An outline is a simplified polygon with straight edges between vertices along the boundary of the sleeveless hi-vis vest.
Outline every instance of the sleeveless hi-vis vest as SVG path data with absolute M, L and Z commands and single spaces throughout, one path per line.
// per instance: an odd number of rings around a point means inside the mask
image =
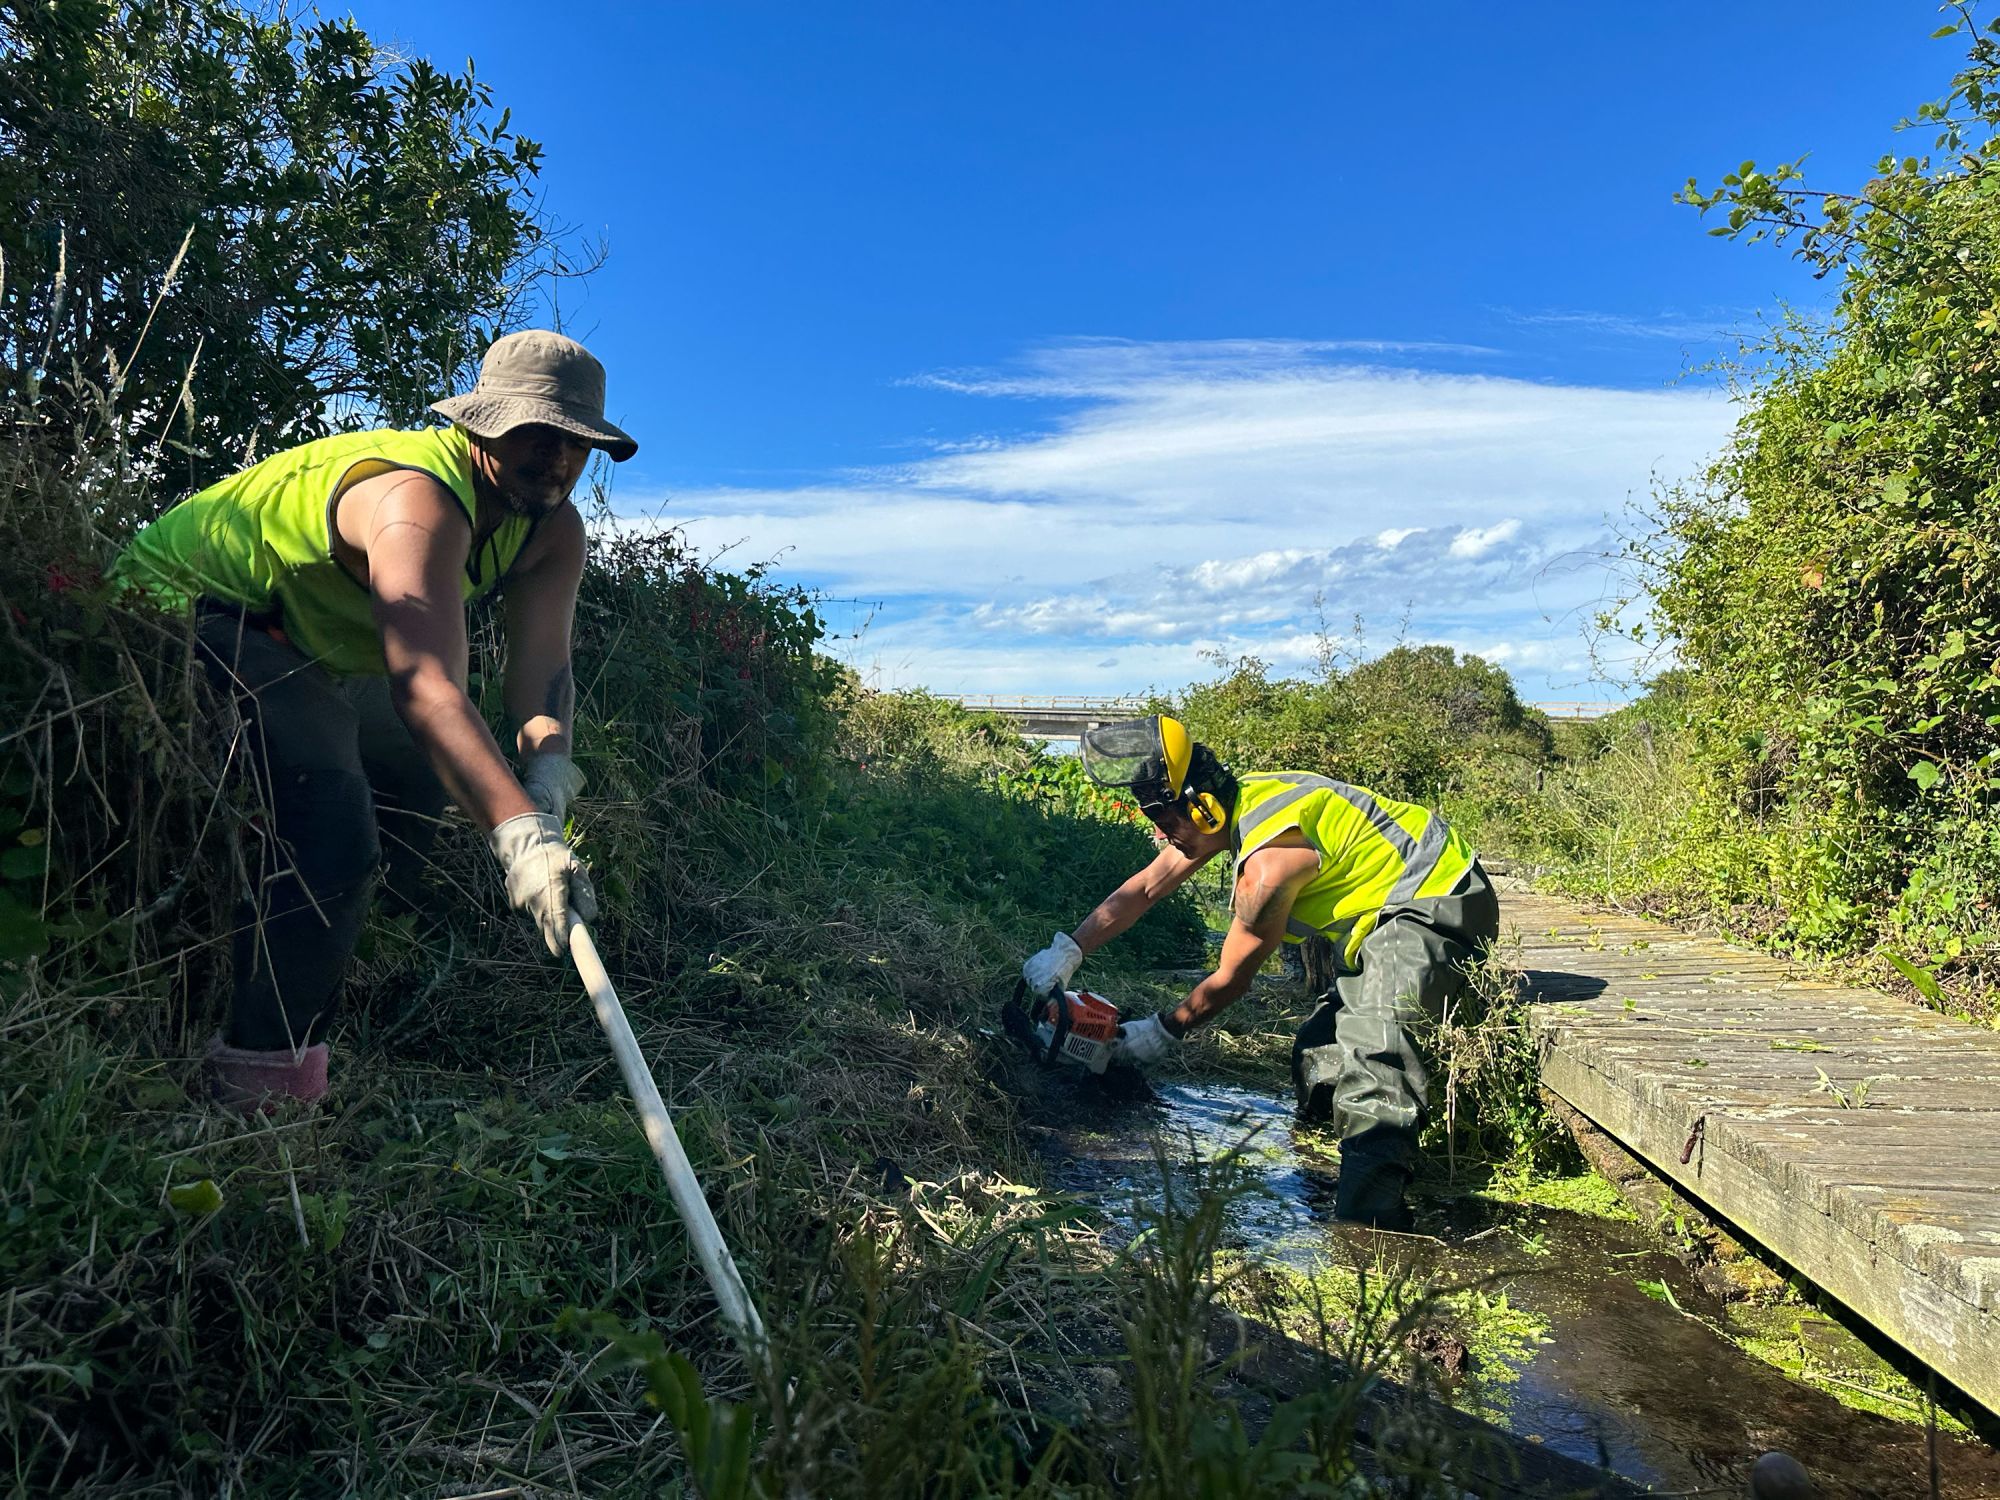
M 216 601 L 278 626 L 296 647 L 338 676 L 386 674 L 370 589 L 341 566 L 333 551 L 333 507 L 343 492 L 362 480 L 401 468 L 425 472 L 449 489 L 476 529 L 477 511 L 467 433 L 455 427 L 411 431 L 381 430 L 340 434 L 284 450 L 183 500 L 140 531 L 113 567 L 113 573 L 167 608 L 184 608 L 199 600 Z M 509 515 L 468 560 L 460 591 L 466 603 L 491 591 L 512 566 L 535 528 L 532 518 Z
M 1361 944 L 1386 907 L 1450 892 L 1471 868 L 1475 853 L 1437 813 L 1319 775 L 1297 772 L 1247 774 L 1240 783 L 1232 830 L 1237 864 L 1282 833 L 1296 829 L 1318 853 L 1320 869 L 1294 900 L 1284 940 L 1290 944 L 1321 935 L 1333 942 L 1344 966 L 1351 967 Z

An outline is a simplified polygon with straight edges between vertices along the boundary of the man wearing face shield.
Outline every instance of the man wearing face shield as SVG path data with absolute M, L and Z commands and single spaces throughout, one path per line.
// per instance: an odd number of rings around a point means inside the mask
M 211 1093 L 234 1107 L 281 1095 L 316 1101 L 328 1091 L 327 1029 L 379 865 L 391 890 L 408 900 L 447 798 L 486 832 L 512 905 L 534 920 L 552 954 L 566 952 L 569 920 L 596 916 L 591 882 L 565 839 L 566 806 L 582 784 L 570 757 L 574 695 L 569 642 L 585 550 L 583 519 L 568 498 L 594 448 L 622 463 L 638 445 L 604 417 L 605 370 L 579 343 L 549 331 L 524 331 L 493 343 L 473 392 L 432 405 L 452 426 L 339 434 L 280 452 L 183 500 L 139 533 L 114 567 L 114 576 L 166 608 L 191 610 L 197 651 L 210 678 L 236 701 L 243 722 L 230 758 L 253 777 L 263 807 L 261 865 L 235 919 L 233 1005 L 206 1058 Z M 467 603 L 501 590 L 508 662 L 502 700 L 515 729 L 516 772 L 468 695 Z
M 1120 1026 L 1111 1059 L 1141 1065 L 1156 1060 L 1247 992 L 1255 972 L 1279 945 L 1321 935 L 1332 941 L 1340 966 L 1334 986 L 1299 1031 L 1293 1048 L 1293 1079 L 1304 1118 L 1338 1120 L 1342 1161 L 1334 1205 L 1337 1218 L 1399 1231 L 1411 1227 L 1405 1191 L 1415 1166 L 1429 1080 L 1411 1028 L 1436 1019 L 1466 985 L 1466 968 L 1498 934 L 1498 901 L 1472 850 L 1437 814 L 1321 775 L 1289 771 L 1235 774 L 1173 718 L 1158 716 L 1094 729 L 1082 738 L 1084 767 L 1098 783 L 1131 790 L 1166 842 L 1156 859 L 1116 889 L 1075 929 L 1023 963 L 1023 978 L 1037 994 L 1068 983 L 1085 956 L 1121 932 L 1216 856 L 1228 852 L 1234 867 L 1233 917 L 1217 968 L 1176 1007 Z

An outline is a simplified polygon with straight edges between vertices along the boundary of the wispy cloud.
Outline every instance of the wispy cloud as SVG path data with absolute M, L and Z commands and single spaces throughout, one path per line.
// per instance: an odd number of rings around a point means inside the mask
M 981 369 L 930 372 L 912 376 L 904 383 L 976 395 L 1045 398 L 1102 399 L 1158 385 L 1162 379 L 1232 380 L 1294 376 L 1303 368 L 1343 363 L 1436 359 L 1446 356 L 1496 356 L 1501 352 L 1485 345 L 1426 341 L 1255 339 L 1147 342 L 1103 337 L 1079 337 L 1045 344 L 1025 352 L 1005 370 Z
M 1619 339 L 1658 340 L 1687 344 L 1717 344 L 1734 342 L 1739 336 L 1755 331 L 1757 315 L 1750 312 L 1710 312 L 1699 316 L 1666 309 L 1650 315 L 1581 310 L 1555 310 L 1533 311 L 1503 309 L 1501 315 L 1520 325 L 1555 328 Z
M 1203 653 L 1252 651 L 1279 665 L 1310 665 L 1319 621 L 1362 614 L 1386 630 L 1407 615 L 1410 636 L 1481 650 L 1531 675 L 1530 692 L 1556 687 L 1585 660 L 1571 615 L 1603 587 L 1577 560 L 1604 546 L 1606 522 L 1659 474 L 1685 475 L 1726 436 L 1732 409 L 1715 391 L 1691 388 L 1638 391 L 1560 385 L 1423 368 L 1425 360 L 1479 353 L 1469 346 L 1335 344 L 1289 340 L 1151 343 L 1077 339 L 1030 351 L 1009 368 L 923 377 L 968 397 L 968 426 L 987 432 L 901 465 L 837 473 L 798 489 L 705 489 L 625 503 L 626 511 L 659 512 L 709 549 L 734 543 L 804 582 L 883 606 L 853 654 L 892 683 L 918 682 L 941 691 L 1080 690 L 1180 683 L 1203 671 Z M 1014 429 L 993 433 L 997 398 L 1027 402 Z

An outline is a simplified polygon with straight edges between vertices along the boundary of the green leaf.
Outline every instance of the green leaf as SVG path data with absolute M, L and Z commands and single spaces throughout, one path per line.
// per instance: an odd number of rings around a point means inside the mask
M 1634 1282 L 1637 1288 L 1654 1300 L 1664 1303 L 1679 1313 L 1683 1310 L 1670 1286 L 1662 1280 L 1639 1279 Z
M 557 1320 L 558 1331 L 577 1330 L 608 1341 L 629 1361 L 643 1368 L 647 1381 L 647 1401 L 663 1412 L 675 1429 L 697 1487 L 705 1500 L 746 1500 L 751 1494 L 751 1463 L 757 1441 L 754 1413 L 747 1405 L 706 1397 L 698 1372 L 684 1356 L 667 1348 L 657 1331 L 629 1331 L 614 1314 L 569 1308 Z
M 25 847 L 16 846 L 0 853 L 0 876 L 10 879 L 29 880 L 38 878 L 45 873 L 47 866 L 47 850 L 45 846 Z
M 1942 772 L 1936 764 L 1928 760 L 1919 760 L 1907 773 L 1910 779 L 1916 782 L 1920 790 L 1927 791 L 1941 779 Z
M 24 904 L 9 891 L 0 888 L 0 960 L 20 960 L 38 956 L 47 950 L 49 938 L 49 926 L 35 909 Z
M 204 1178 L 198 1181 L 170 1188 L 168 1195 L 171 1205 L 181 1212 L 196 1216 L 210 1215 L 219 1210 L 224 1201 L 221 1191 L 212 1179 Z
M 1933 972 L 1896 953 L 1885 950 L 1883 955 L 1894 968 L 1919 991 L 1922 996 L 1933 1005 L 1942 1006 L 1945 998 L 1942 987 Z

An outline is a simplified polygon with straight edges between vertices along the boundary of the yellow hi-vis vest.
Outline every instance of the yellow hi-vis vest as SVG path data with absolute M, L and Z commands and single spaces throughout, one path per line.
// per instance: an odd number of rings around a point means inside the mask
M 333 508 L 340 495 L 359 481 L 399 468 L 425 472 L 449 489 L 477 530 L 477 510 L 467 433 L 454 427 L 410 431 L 380 430 L 338 434 L 280 452 L 181 501 L 139 532 L 111 570 L 166 608 L 183 608 L 203 598 L 235 606 L 262 623 L 275 623 L 299 649 L 336 675 L 382 675 L 387 673 L 369 589 L 345 569 L 333 553 Z M 516 561 L 536 525 L 529 517 L 509 515 L 468 560 L 460 591 L 466 603 L 492 590 Z
M 1363 939 L 1373 930 L 1383 909 L 1415 899 L 1449 893 L 1472 865 L 1475 853 L 1441 816 L 1422 807 L 1395 801 L 1329 778 L 1297 771 L 1247 774 L 1241 781 L 1231 830 L 1238 864 L 1281 833 L 1296 829 L 1318 853 L 1320 870 L 1294 900 L 1284 941 L 1292 943 L 1323 935 L 1334 943 L 1344 966 L 1352 966 Z

